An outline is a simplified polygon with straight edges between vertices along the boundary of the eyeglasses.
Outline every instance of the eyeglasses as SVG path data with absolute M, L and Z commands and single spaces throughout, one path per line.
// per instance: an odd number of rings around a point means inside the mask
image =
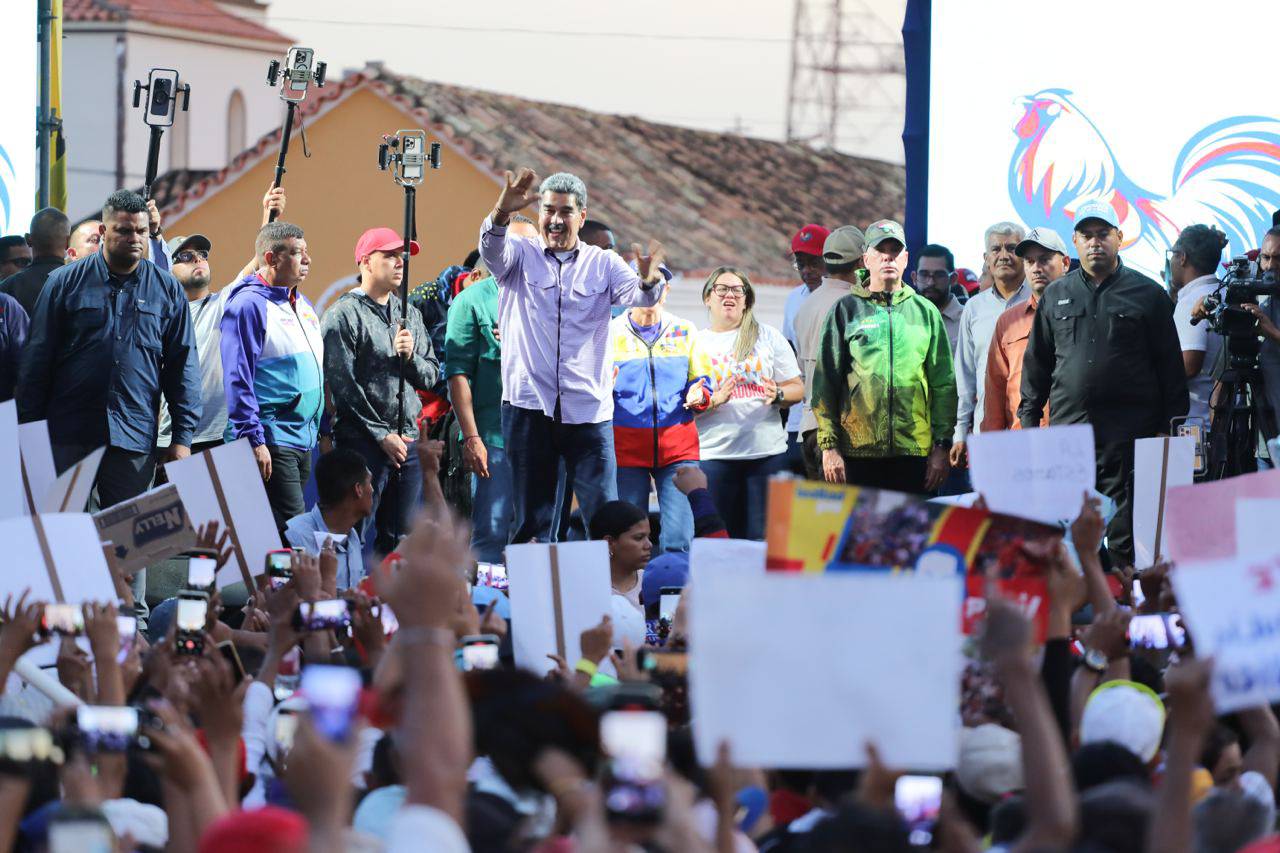
M 742 297 L 745 293 L 745 288 L 740 286 L 714 285 L 712 291 L 716 296 L 723 297 L 729 296 Z
M 5 259 L 6 260 L 0 262 L 10 264 L 18 268 L 27 268 L 32 262 L 32 258 L 25 256 L 18 256 Z
M 176 263 L 194 263 L 197 259 L 202 260 L 207 260 L 209 256 L 209 252 L 205 250 L 183 250 L 173 257 Z

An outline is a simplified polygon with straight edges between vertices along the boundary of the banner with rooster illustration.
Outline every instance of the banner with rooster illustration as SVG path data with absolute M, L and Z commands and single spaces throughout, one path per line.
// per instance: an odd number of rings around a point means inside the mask
M 34 1 L 5 4 L 4 27 L 0 27 L 0 78 L 6 82 L 5 118 L 0 123 L 0 234 L 24 234 L 34 211 L 36 188 L 36 119 L 38 110 L 37 5 Z
M 833 571 L 912 571 L 929 575 L 965 575 L 965 598 L 961 613 L 964 633 L 972 633 L 985 609 L 985 586 L 990 572 L 1003 595 L 1018 603 L 1034 621 L 1041 640 L 1047 627 L 1046 560 L 1055 555 L 1063 536 L 1061 528 L 985 510 L 928 502 L 918 497 L 896 492 L 781 478 L 770 480 L 766 532 L 766 570 L 812 574 Z
M 952 0 L 932 3 L 929 104 L 928 239 L 951 247 L 961 265 L 980 269 L 984 228 L 1003 219 L 1056 230 L 1070 246 L 1074 210 L 1086 201 L 1100 199 L 1115 207 L 1123 234 L 1122 257 L 1127 265 L 1160 280 L 1167 252 L 1181 229 L 1195 223 L 1213 224 L 1228 236 L 1232 256 L 1258 248 L 1280 205 L 1280 123 L 1269 91 L 1276 56 L 1266 23 L 1274 14 L 1274 5 L 1256 0 L 1220 0 L 1207 19 L 1200 8 L 1142 0 L 1124 3 L 1087 0 L 1065 7 L 1033 6 L 1010 0 Z M 1187 42 L 1187 33 L 1203 34 L 1203 40 Z

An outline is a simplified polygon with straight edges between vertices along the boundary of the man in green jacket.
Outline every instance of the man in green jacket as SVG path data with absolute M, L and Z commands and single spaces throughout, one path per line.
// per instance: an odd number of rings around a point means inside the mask
M 822 452 L 824 480 L 913 493 L 929 493 L 939 488 L 950 470 L 948 454 L 956 418 L 957 394 L 949 343 L 942 317 L 934 305 L 905 284 L 902 276 L 908 261 L 902 225 L 882 219 L 867 227 L 864 263 L 869 276 L 831 309 L 824 327 L 813 379 L 812 408 L 818 424 L 817 443 Z

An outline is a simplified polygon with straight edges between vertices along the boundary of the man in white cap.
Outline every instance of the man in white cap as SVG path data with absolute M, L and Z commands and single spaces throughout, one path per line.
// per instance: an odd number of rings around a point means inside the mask
M 817 446 L 817 421 L 809 405 L 814 373 L 826 319 L 834 305 L 850 293 L 853 285 L 866 278 L 863 256 L 865 249 L 864 235 L 860 229 L 850 225 L 838 228 L 826 237 L 822 247 L 825 276 L 819 287 L 811 292 L 797 310 L 793 324 L 798 357 L 805 381 L 805 397 L 800 406 L 801 416 L 798 427 L 802 440 L 802 451 L 806 477 L 812 480 L 823 480 L 822 455 Z
M 1058 234 L 1049 228 L 1035 228 L 1017 245 L 1016 254 L 1023 259 L 1027 282 L 1030 287 L 1030 298 L 1006 310 L 997 320 L 991 339 L 986 364 L 984 409 L 980 414 L 980 432 L 1020 428 L 1017 412 L 1021 399 L 1020 390 L 1023 356 L 1041 295 L 1050 283 L 1066 275 L 1071 267 L 1067 247 Z M 1042 419 L 1042 425 L 1048 424 L 1047 413 Z
M 1094 432 L 1098 490 L 1114 500 L 1118 508 L 1108 527 L 1107 545 L 1116 566 L 1133 564 L 1132 520 L 1134 439 L 1169 434 L 1171 419 L 1187 414 L 1189 399 L 1181 348 L 1173 318 L 1173 305 L 1164 289 L 1149 278 L 1125 266 L 1118 257 L 1123 238 L 1115 210 L 1108 202 L 1090 201 L 1076 209 L 1073 240 L 1080 259 L 1080 268 L 1046 287 L 1035 317 L 1024 356 L 1019 419 L 1023 428 L 1039 426 L 1048 404 L 1050 424 L 1090 423 Z

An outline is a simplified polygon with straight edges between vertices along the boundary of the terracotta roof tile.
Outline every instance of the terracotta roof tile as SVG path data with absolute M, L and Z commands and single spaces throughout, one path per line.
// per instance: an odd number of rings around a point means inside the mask
M 66 20 L 74 22 L 121 22 L 132 19 L 155 24 L 172 26 L 179 25 L 210 33 L 286 44 L 290 41 L 289 37 L 247 18 L 223 10 L 212 0 L 65 0 L 63 11 Z
M 742 267 L 761 281 L 795 281 L 788 250 L 792 233 L 808 222 L 863 225 L 880 218 L 902 218 L 904 203 L 904 171 L 902 166 L 801 146 L 660 124 L 629 116 L 618 116 L 396 75 L 373 63 L 368 68 L 316 92 L 301 109 L 309 117 L 364 85 L 393 101 L 407 100 L 406 106 L 427 127 L 455 145 L 495 176 L 512 167 L 529 166 L 543 176 L 560 170 L 578 173 L 588 183 L 590 215 L 611 225 L 620 241 L 662 240 L 672 268 L 696 274 L 726 263 Z M 251 164 L 276 150 L 279 129 L 267 134 L 223 170 L 189 184 L 164 211 L 168 219 Z

